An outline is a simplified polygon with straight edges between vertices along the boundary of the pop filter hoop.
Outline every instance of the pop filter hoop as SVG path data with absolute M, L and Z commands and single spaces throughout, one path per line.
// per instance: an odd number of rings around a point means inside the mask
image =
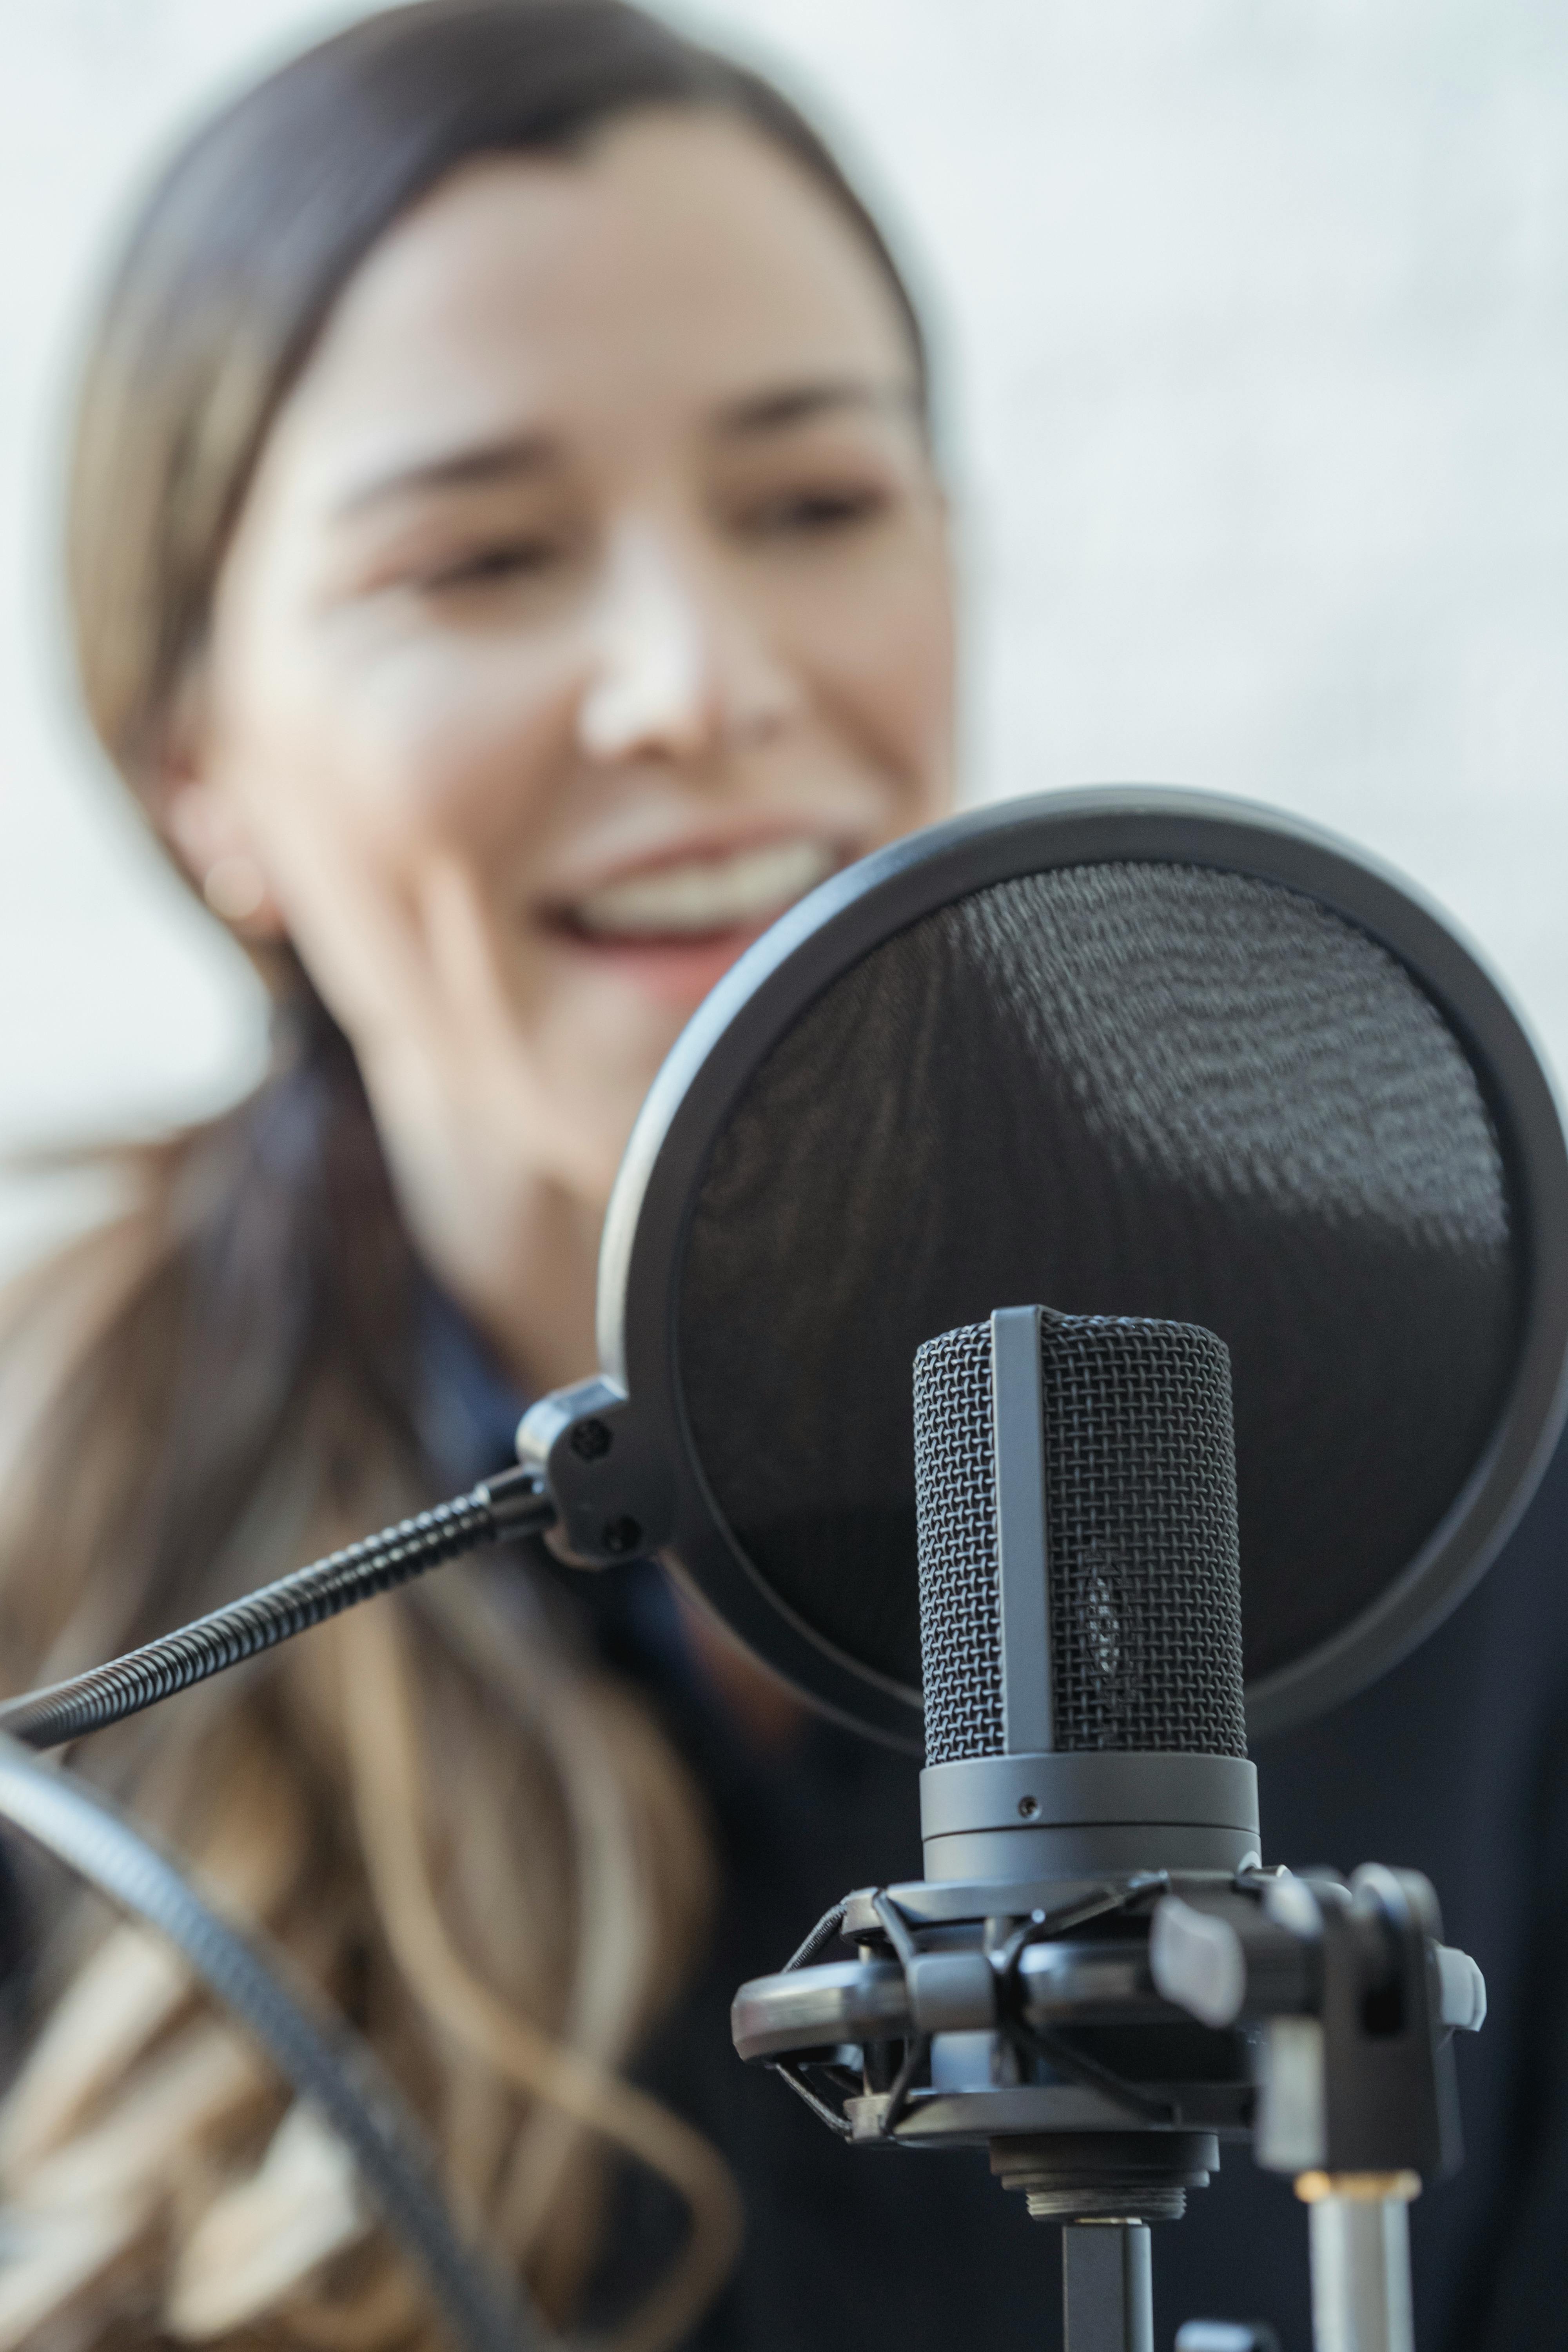
M 1057 793 L 986 807 L 905 838 L 842 872 L 791 910 L 746 952 L 693 1017 L 656 1079 L 627 1148 L 607 1216 L 599 1275 L 598 1343 L 604 1374 L 626 1392 L 638 1452 L 663 1464 L 674 1493 L 666 1558 L 738 1639 L 824 1711 L 885 1742 L 918 1748 L 920 1693 L 815 1628 L 761 1573 L 721 1507 L 688 1405 L 679 1296 L 695 1209 L 717 1145 L 766 1058 L 833 985 L 921 919 L 996 886 L 1078 867 L 1203 869 L 1288 891 L 1361 934 L 1401 967 L 1451 1033 L 1473 1076 L 1500 1155 L 1518 1307 L 1510 1363 L 1488 1433 L 1438 1519 L 1411 1557 L 1391 1562 L 1376 1597 L 1340 1626 L 1247 1684 L 1247 1728 L 1254 1738 L 1302 1724 L 1354 1694 L 1416 1645 L 1468 1591 L 1496 1555 L 1543 1471 L 1568 1407 L 1568 1152 L 1552 1085 L 1519 1016 L 1471 950 L 1402 881 L 1332 835 L 1262 805 L 1173 788 L 1119 786 Z M 759 1305 L 739 1297 L 725 1309 L 742 1336 Z

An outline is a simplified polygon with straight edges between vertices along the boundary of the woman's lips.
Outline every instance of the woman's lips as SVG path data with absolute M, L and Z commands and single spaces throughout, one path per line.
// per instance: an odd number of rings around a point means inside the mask
M 691 1009 L 706 995 L 752 942 L 791 906 L 840 866 L 840 850 L 822 841 L 797 838 L 659 864 L 616 879 L 552 912 L 549 928 L 577 953 L 659 1002 Z
M 562 935 L 567 949 L 651 1002 L 688 1013 L 695 1010 L 747 948 L 768 927 L 766 922 L 690 940 L 647 940 L 588 939 L 568 932 Z
M 624 876 L 584 895 L 566 910 L 574 928 L 585 936 L 616 940 L 694 939 L 770 920 L 834 872 L 839 858 L 825 841 L 795 837 L 755 845 L 723 853 L 668 861 Z

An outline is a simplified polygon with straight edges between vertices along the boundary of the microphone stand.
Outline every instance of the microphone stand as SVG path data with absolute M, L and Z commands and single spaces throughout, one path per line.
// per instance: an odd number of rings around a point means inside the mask
M 1300 2175 L 1296 2194 L 1309 2205 L 1311 2287 L 1316 2352 L 1414 2352 L 1407 2216 L 1408 2202 L 1420 2192 L 1420 2178 L 1413 2172 Z
M 993 2173 L 1025 2196 L 1030 2216 L 1062 2225 L 1066 2352 L 1152 2352 L 1150 2221 L 1180 2217 L 1188 2189 L 1205 2185 L 1223 2139 L 1247 2141 L 1259 2166 L 1291 2176 L 1309 2213 L 1316 2352 L 1412 2352 L 1407 2202 L 1459 2160 L 1450 2034 L 1483 2023 L 1485 1990 L 1474 1961 L 1444 1945 L 1432 1887 L 1415 1874 L 1367 1865 L 1349 1882 L 1277 1870 L 1140 1874 L 1090 1882 L 923 1882 L 853 1893 L 823 1919 L 782 1973 L 742 1986 L 732 2007 L 733 2042 L 743 2059 L 773 2066 L 839 2137 L 915 2147 L 988 2143 Z M 857 1949 L 849 1962 L 819 1959 L 836 1937 Z
M 1100 2221 L 1082 2221 L 1066 2225 L 1062 2232 L 1063 2263 L 1064 2340 L 1068 2352 L 1153 2352 L 1150 2228 L 1143 2221 L 1108 2219 Z

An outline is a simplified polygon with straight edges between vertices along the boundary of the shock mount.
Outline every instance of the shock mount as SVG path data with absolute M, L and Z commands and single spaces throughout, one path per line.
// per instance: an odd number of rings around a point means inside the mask
M 1235 1871 L 1156 1871 L 1085 1880 L 922 1882 L 853 1892 L 824 1917 L 781 1973 L 743 1985 L 732 2007 L 733 2040 L 742 2058 L 774 2068 L 837 2136 L 853 2144 L 984 2147 L 1000 2185 L 1021 2195 L 1030 2216 L 1062 2226 L 1066 2352 L 1152 2352 L 1150 2223 L 1177 2219 L 1218 2166 L 1221 2143 L 1248 2143 L 1259 2166 L 1291 2177 L 1308 2211 L 1317 2352 L 1412 2352 L 1406 2210 L 1410 2200 L 1459 2160 L 1451 2034 L 1484 2021 L 1485 1989 L 1473 1961 L 1444 1944 L 1431 1885 L 1415 1874 L 1370 1865 L 1343 1880 L 1249 1866 Z M 852 1948 L 850 1958 L 823 1958 L 835 1942 Z

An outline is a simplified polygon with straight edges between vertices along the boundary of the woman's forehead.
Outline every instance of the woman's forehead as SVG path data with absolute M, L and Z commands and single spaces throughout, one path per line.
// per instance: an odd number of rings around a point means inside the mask
M 906 328 L 882 269 L 853 224 L 795 160 L 736 118 L 666 109 L 616 124 L 578 158 L 489 157 L 459 169 L 384 236 L 346 289 L 279 425 L 312 474 L 372 478 L 454 439 L 541 431 L 570 440 L 721 425 L 727 415 L 796 386 L 850 382 L 885 397 L 912 384 L 916 364 Z

